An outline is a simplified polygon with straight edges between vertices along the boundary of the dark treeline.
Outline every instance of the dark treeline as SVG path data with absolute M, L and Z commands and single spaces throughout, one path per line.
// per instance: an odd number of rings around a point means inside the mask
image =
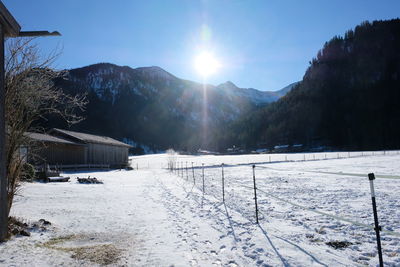
M 283 144 L 305 144 L 308 148 L 322 145 L 340 149 L 392 149 L 400 147 L 400 19 L 396 19 L 388 21 L 365 22 L 355 28 L 345 33 L 344 37 L 336 36 L 326 43 L 311 62 L 301 82 L 284 97 L 278 101 L 251 114 L 247 114 L 233 124 L 232 129 L 236 134 L 232 142 L 251 148 L 261 144 L 268 146 Z

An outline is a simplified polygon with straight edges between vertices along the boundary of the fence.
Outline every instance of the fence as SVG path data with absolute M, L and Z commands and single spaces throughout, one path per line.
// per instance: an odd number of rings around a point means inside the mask
M 237 184 L 239 181 L 231 181 L 226 175 L 225 169 L 231 167 L 243 166 L 249 164 L 240 164 L 230 165 L 222 164 L 205 166 L 205 164 L 197 165 L 191 161 L 191 168 L 192 176 L 189 180 L 187 162 L 176 162 L 176 164 L 171 165 L 170 170 L 187 181 L 193 180 L 193 187 L 196 187 L 204 193 L 210 195 L 225 203 L 227 198 L 230 199 L 238 198 L 238 196 L 227 188 L 241 187 L 248 189 L 248 192 L 243 196 L 247 198 L 247 205 L 253 200 L 254 212 L 248 211 L 238 210 L 237 205 L 238 201 L 233 201 L 232 209 L 238 211 L 249 219 L 254 221 L 258 224 L 260 220 L 266 219 L 264 215 L 260 216 L 257 194 L 261 194 L 268 197 L 301 209 L 305 210 L 340 221 L 346 222 L 354 225 L 375 231 L 377 243 L 380 265 L 383 266 L 382 251 L 380 241 L 380 232 L 389 235 L 400 237 L 400 233 L 391 230 L 383 229 L 379 224 L 377 214 L 373 181 L 375 178 L 375 174 L 369 174 L 343 173 L 337 172 L 307 171 L 313 173 L 330 174 L 343 176 L 368 177 L 370 181 L 370 187 L 373 210 L 374 226 L 363 223 L 338 215 L 332 214 L 302 205 L 275 195 L 275 194 L 259 188 L 257 188 L 257 184 L 256 169 L 261 168 L 271 169 L 277 171 L 286 171 L 260 165 L 263 163 L 251 164 L 252 168 L 252 173 L 249 171 L 247 182 Z M 377 178 L 400 179 L 400 176 L 388 175 L 377 175 Z M 196 175 L 201 177 L 201 184 L 196 184 Z M 205 169 L 208 173 L 208 180 L 205 179 Z M 251 180 L 252 186 L 248 185 Z M 386 155 L 386 151 L 381 154 Z M 374 156 L 378 154 L 374 152 Z

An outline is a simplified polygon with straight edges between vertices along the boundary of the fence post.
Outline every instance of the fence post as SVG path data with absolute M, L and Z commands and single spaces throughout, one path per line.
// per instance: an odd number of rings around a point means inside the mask
M 223 202 L 225 202 L 225 198 L 224 183 L 224 164 L 223 162 L 221 166 L 222 168 L 222 190 L 223 198 Z
M 192 173 L 194 184 L 195 186 L 195 181 L 194 170 L 193 161 L 192 164 Z
M 371 196 L 373 209 L 374 217 L 375 228 L 377 244 L 378 251 L 379 261 L 380 266 L 383 267 L 383 260 L 381 244 L 380 236 L 381 226 L 379 226 L 377 211 L 376 204 L 374 187 L 374 183 L 373 182 L 375 178 L 374 173 L 369 173 L 368 176 L 370 184 L 370 186 Z
M 271 156 L 269 156 L 269 161 L 271 164 Z
M 137 169 L 138 171 L 138 163 L 136 164 L 137 166 L 136 165 Z
M 186 161 L 186 177 L 188 181 L 188 165 Z
M 203 189 L 203 193 L 205 193 L 205 189 L 204 176 L 204 163 L 202 163 L 202 175 Z
M 252 165 L 253 171 L 253 176 L 254 192 L 255 207 L 256 217 L 256 223 L 259 224 L 258 212 L 257 195 L 256 191 L 257 187 L 256 189 L 255 171 L 255 165 Z

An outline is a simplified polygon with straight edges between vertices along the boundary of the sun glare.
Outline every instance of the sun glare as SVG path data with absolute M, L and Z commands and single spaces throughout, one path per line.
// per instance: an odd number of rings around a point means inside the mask
M 220 67 L 220 64 L 211 53 L 207 52 L 202 52 L 202 53 L 198 55 L 195 59 L 195 67 L 199 74 L 203 76 L 203 77 L 207 77 L 217 72 Z

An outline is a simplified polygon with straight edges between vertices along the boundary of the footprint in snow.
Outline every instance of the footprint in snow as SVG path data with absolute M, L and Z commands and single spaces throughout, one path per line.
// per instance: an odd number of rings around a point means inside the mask
M 224 246 L 223 244 L 220 248 L 220 252 L 223 252 L 226 248 L 225 244 Z
M 211 255 L 216 256 L 219 254 L 214 250 L 211 250 L 210 253 Z
M 217 259 L 216 261 L 212 263 L 214 266 L 222 266 L 222 264 L 221 260 Z
M 229 261 L 228 264 L 229 267 L 235 267 L 240 266 L 234 261 Z
M 258 253 L 263 253 L 264 251 L 264 249 L 262 248 L 258 248 L 254 251 Z
M 191 266 L 197 266 L 198 264 L 197 265 L 197 260 L 193 259 L 189 261 Z

